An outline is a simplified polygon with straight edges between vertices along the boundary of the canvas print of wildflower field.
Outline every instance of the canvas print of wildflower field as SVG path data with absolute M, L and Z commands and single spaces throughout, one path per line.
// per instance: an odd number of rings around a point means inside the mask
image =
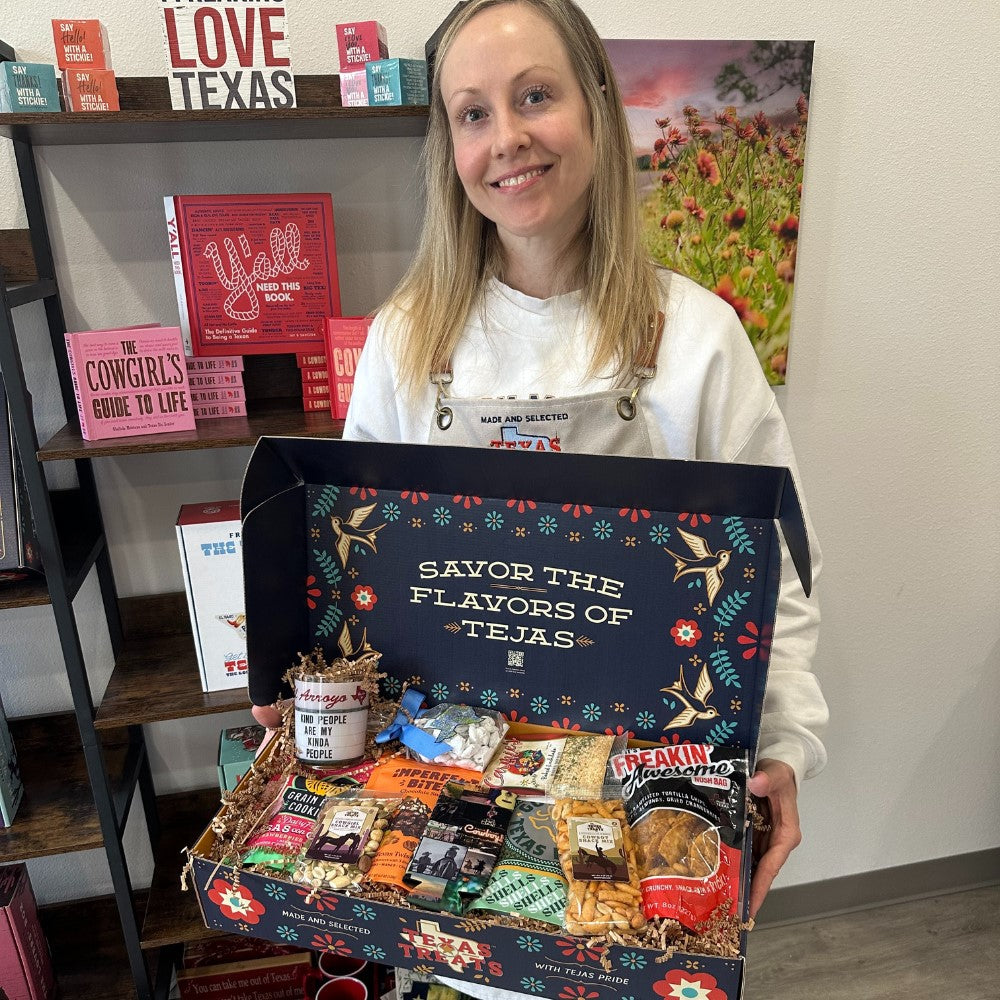
M 812 41 L 605 40 L 631 125 L 646 244 L 657 261 L 689 276 L 731 303 L 740 317 L 770 384 L 784 384 L 787 364 L 813 48 Z

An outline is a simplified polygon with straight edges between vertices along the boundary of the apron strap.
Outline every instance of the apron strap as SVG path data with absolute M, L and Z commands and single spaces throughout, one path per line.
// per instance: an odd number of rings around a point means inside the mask
M 436 358 L 433 364 L 430 379 L 437 389 L 434 407 L 436 414 L 435 418 L 438 426 L 441 430 L 446 430 L 451 426 L 453 419 L 453 409 L 445 404 L 446 394 L 444 390 L 445 386 L 450 385 L 453 380 L 453 372 L 450 358 L 439 362 Z
M 623 420 L 630 421 L 635 417 L 637 411 L 636 400 L 643 382 L 654 377 L 657 369 L 657 360 L 665 322 L 664 312 L 658 311 L 655 317 L 649 321 L 650 337 L 645 347 L 636 357 L 631 372 L 635 382 L 630 394 L 621 396 L 617 401 L 616 408 L 619 415 Z

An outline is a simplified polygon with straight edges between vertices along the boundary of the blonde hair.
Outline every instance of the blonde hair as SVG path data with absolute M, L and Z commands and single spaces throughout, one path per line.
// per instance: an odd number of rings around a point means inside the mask
M 471 313 L 482 300 L 483 288 L 491 278 L 503 276 L 504 254 L 496 229 L 468 200 L 456 170 L 449 123 L 439 83 L 440 69 L 459 31 L 484 9 L 517 2 L 547 18 L 565 45 L 588 107 L 593 136 L 595 172 L 590 186 L 587 219 L 569 253 L 577 252 L 583 263 L 574 278 L 582 282 L 584 303 L 592 319 L 589 376 L 611 370 L 619 380 L 648 344 L 650 324 L 658 309 L 659 289 L 655 266 L 641 246 L 639 209 L 635 189 L 632 141 L 617 83 L 603 45 L 588 18 L 572 0 L 471 0 L 450 23 L 437 50 L 428 129 L 423 154 L 426 184 L 426 212 L 416 255 L 387 305 L 396 309 L 394 326 L 403 387 L 415 394 L 424 387 L 429 374 L 451 358 Z

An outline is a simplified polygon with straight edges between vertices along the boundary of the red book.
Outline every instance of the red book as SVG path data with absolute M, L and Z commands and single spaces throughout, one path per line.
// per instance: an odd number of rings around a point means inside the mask
M 55 994 L 55 982 L 46 941 L 38 919 L 36 902 L 25 864 L 17 863 L 0 868 L 0 983 L 8 996 L 25 1000 L 47 1000 Z
M 71 69 L 62 71 L 63 95 L 65 103 L 69 110 L 75 112 L 103 112 L 120 110 L 115 74 L 112 70 Z
M 345 420 L 352 393 L 356 367 L 366 340 L 370 321 L 369 317 L 328 317 L 325 323 L 328 376 L 331 386 L 331 413 L 334 419 Z
M 307 412 L 324 411 L 329 411 L 331 406 L 329 397 L 311 397 L 303 396 L 302 402 L 303 404 L 303 411 Z
M 297 353 L 296 358 L 297 367 L 305 367 L 326 366 L 326 357 L 325 353 Z
M 191 355 L 202 356 L 316 352 L 323 350 L 323 320 L 341 313 L 331 195 L 307 194 L 178 196 L 164 199 L 182 330 L 189 329 Z
M 321 365 L 303 366 L 300 370 L 301 380 L 303 385 L 318 382 L 324 383 L 329 381 L 328 369 L 326 364 Z
M 64 334 L 83 438 L 92 440 L 195 429 L 180 330 L 175 327 L 141 327 L 135 328 L 76 332 Z
M 105 27 L 98 19 L 55 19 L 51 20 L 58 69 L 75 69 L 101 70 L 111 68 L 111 57 Z
M 315 382 L 302 385 L 302 397 L 321 397 L 328 401 L 331 393 L 331 388 L 329 382 Z

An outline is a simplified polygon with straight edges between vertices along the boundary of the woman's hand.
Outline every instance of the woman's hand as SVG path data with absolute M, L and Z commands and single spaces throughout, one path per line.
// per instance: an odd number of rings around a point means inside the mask
M 756 860 L 750 891 L 750 917 L 754 919 L 775 878 L 793 850 L 800 844 L 802 839 L 797 808 L 797 787 L 793 770 L 788 764 L 772 759 L 761 759 L 757 764 L 757 770 L 748 782 L 749 791 L 761 800 L 762 810 L 771 827 L 770 831 L 754 836 L 754 853 Z

